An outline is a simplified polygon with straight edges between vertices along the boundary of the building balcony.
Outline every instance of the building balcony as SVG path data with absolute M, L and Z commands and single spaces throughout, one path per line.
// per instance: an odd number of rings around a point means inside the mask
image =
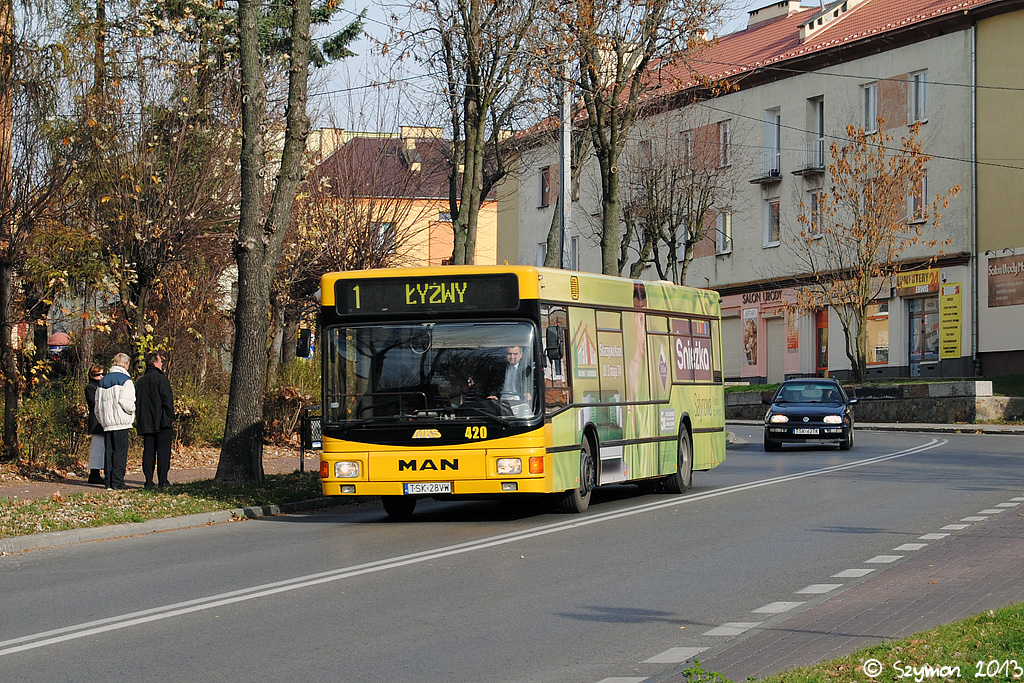
M 761 153 L 760 175 L 750 180 L 750 183 L 765 185 L 781 181 L 781 154 L 779 150 L 770 150 Z
M 796 170 L 791 172 L 795 175 L 807 175 L 824 173 L 825 169 L 825 153 L 824 138 L 814 140 L 803 143 L 798 151 L 797 165 Z

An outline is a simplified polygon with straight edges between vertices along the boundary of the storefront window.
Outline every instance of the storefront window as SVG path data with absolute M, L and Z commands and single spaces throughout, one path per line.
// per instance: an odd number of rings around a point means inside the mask
M 910 355 L 911 375 L 919 374 L 917 367 L 920 363 L 938 361 L 939 357 L 939 323 L 938 296 L 923 298 L 909 300 L 910 344 Z
M 883 302 L 869 305 L 867 310 L 866 351 L 868 364 L 887 364 L 889 360 L 889 302 Z

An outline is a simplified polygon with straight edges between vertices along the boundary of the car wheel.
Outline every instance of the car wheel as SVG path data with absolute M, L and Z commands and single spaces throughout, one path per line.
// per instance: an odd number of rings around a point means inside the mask
M 597 464 L 595 459 L 594 450 L 588 437 L 584 437 L 580 453 L 580 483 L 578 488 L 572 489 L 561 494 L 559 501 L 559 507 L 563 512 L 574 513 L 581 513 L 586 511 L 589 506 L 592 491 L 597 485 Z
M 854 444 L 854 430 L 852 424 L 847 435 L 844 439 L 840 441 L 839 449 L 846 451 L 851 450 Z
M 685 426 L 681 425 L 677 449 L 677 471 L 664 479 L 664 487 L 666 492 L 672 494 L 679 494 L 683 493 L 692 486 L 692 473 L 693 469 L 692 450 L 689 434 Z

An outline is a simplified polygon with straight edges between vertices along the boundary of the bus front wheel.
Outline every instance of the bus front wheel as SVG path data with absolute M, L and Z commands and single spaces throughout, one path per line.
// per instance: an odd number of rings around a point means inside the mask
M 681 426 L 678 442 L 677 453 L 677 471 L 664 479 L 666 493 L 679 494 L 683 493 L 692 486 L 692 474 L 693 470 L 692 449 L 689 433 L 685 426 Z
M 597 467 L 594 450 L 589 439 L 584 437 L 580 453 L 580 478 L 579 487 L 565 492 L 561 496 L 559 503 L 562 511 L 572 513 L 582 513 L 588 508 L 592 492 L 597 483 Z
M 414 512 L 417 501 L 415 497 L 399 495 L 389 495 L 387 496 L 382 496 L 382 503 L 385 511 L 389 516 L 398 517 L 408 517 Z

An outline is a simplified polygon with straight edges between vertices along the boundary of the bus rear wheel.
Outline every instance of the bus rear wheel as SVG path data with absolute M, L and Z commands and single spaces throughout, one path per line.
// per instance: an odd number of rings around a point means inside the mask
M 679 494 L 683 493 L 692 486 L 692 475 L 693 469 L 692 448 L 689 433 L 685 426 L 681 425 L 677 449 L 677 471 L 664 479 L 664 487 L 666 492 L 672 494 Z
M 385 511 L 389 516 L 396 517 L 408 517 L 414 512 L 417 502 L 415 497 L 399 495 L 389 495 L 387 496 L 382 496 L 382 503 Z
M 579 487 L 562 493 L 559 502 L 559 506 L 562 511 L 572 513 L 581 513 L 587 510 L 593 489 L 597 486 L 597 467 L 594 450 L 589 439 L 584 437 L 580 453 L 580 480 Z

